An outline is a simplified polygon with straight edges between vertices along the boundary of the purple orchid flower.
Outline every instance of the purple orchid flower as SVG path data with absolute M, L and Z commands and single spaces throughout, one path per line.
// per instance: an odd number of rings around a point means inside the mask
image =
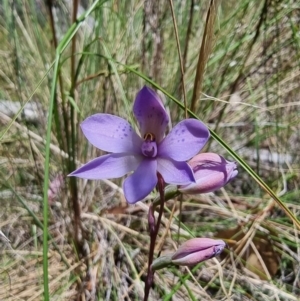
M 151 89 L 145 86 L 138 92 L 133 108 L 133 112 L 138 122 L 141 136 L 137 135 L 130 124 L 122 118 L 108 114 L 96 114 L 89 117 L 81 124 L 82 131 L 91 144 L 100 149 L 111 153 L 99 157 L 89 162 L 70 174 L 81 178 L 96 180 L 121 177 L 133 171 L 125 180 L 123 184 L 124 193 L 128 203 L 135 203 L 143 199 L 153 190 L 157 183 L 157 172 L 161 175 L 166 183 L 178 185 L 186 185 L 195 181 L 194 175 L 190 166 L 185 162 L 199 152 L 209 138 L 209 131 L 203 123 L 195 119 L 189 119 L 181 121 L 172 129 L 168 135 L 164 137 L 169 120 L 168 115 L 158 95 Z

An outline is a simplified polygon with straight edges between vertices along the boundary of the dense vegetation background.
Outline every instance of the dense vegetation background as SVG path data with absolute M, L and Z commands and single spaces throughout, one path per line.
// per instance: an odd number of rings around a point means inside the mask
M 296 0 L 277 0 L 203 1 L 195 0 L 171 1 L 135 0 L 81 1 L 1 0 L 0 5 L 0 157 L 0 300 L 142 300 L 149 245 L 147 226 L 147 211 L 150 198 L 133 206 L 127 205 L 122 192 L 121 180 L 87 181 L 66 177 L 73 169 L 102 153 L 89 144 L 80 131 L 79 123 L 92 113 L 103 112 L 119 115 L 134 124 L 131 108 L 137 91 L 145 84 L 159 89 L 174 123 L 185 118 L 185 112 L 169 96 L 183 101 L 186 95 L 187 106 L 216 133 L 204 150 L 219 153 L 229 159 L 239 161 L 239 175 L 225 189 L 205 195 L 186 196 L 168 201 L 163 219 L 156 250 L 162 254 L 175 250 L 178 243 L 191 237 L 215 237 L 225 240 L 229 247 L 219 258 L 210 260 L 193 268 L 165 269 L 157 272 L 149 300 L 296 300 L 300 298 L 299 227 L 291 218 L 299 218 L 300 79 L 300 6 Z M 271 195 L 280 196 L 283 206 Z M 178 43 L 181 51 L 181 65 L 178 53 Z M 292 213 L 287 215 L 284 206 Z M 253 171 L 245 166 L 246 161 Z

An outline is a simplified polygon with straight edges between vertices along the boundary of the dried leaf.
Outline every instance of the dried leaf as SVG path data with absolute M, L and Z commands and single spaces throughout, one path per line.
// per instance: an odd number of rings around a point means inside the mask
M 279 255 L 276 251 L 273 246 L 274 244 L 269 234 L 262 232 L 257 230 L 255 235 L 253 239 L 253 243 L 255 246 L 255 250 L 250 243 L 247 249 L 242 255 L 240 263 L 244 263 L 244 267 L 245 267 L 257 275 L 260 279 L 265 280 L 269 279 L 268 274 L 269 272 L 270 277 L 274 277 L 279 267 Z M 240 252 L 243 248 L 248 238 L 244 239 L 245 234 L 241 226 L 237 226 L 239 227 L 224 230 L 220 230 L 215 236 L 216 238 L 225 240 L 230 248 L 234 253 L 235 257 L 240 256 Z M 221 255 L 222 260 L 227 256 L 224 251 Z M 272 232 L 271 235 L 276 236 L 276 233 Z M 238 242 L 244 242 L 242 244 Z

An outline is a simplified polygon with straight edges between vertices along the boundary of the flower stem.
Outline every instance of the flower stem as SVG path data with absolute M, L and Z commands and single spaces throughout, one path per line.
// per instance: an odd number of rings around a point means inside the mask
M 162 216 L 164 209 L 164 200 L 165 202 L 164 193 L 164 188 L 165 184 L 163 179 L 161 175 L 158 173 L 158 182 L 157 186 L 160 196 L 160 205 L 158 218 L 155 227 L 153 227 L 153 223 L 149 221 L 153 221 L 154 217 L 154 208 L 152 204 L 149 208 L 148 221 L 149 225 L 150 243 L 149 255 L 148 260 L 148 264 L 147 277 L 145 285 L 145 290 L 144 301 L 147 301 L 149 296 L 150 290 L 152 286 L 154 278 L 154 272 L 151 267 L 153 261 L 156 239 L 158 234 Z

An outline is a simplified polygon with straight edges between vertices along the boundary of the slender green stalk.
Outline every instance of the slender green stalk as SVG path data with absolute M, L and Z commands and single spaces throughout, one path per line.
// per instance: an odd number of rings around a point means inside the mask
M 50 150 L 51 130 L 53 111 L 53 109 L 57 83 L 55 74 L 58 75 L 59 61 L 57 58 L 54 65 L 54 78 L 51 89 L 51 96 L 49 106 L 49 110 L 47 126 L 46 143 L 46 154 L 45 159 L 44 178 L 43 195 L 44 193 L 43 204 L 43 268 L 44 290 L 44 300 L 47 301 L 49 300 L 49 294 L 48 271 L 48 199 L 49 177 Z
M 61 55 L 68 45 L 80 27 L 82 23 L 89 14 L 100 4 L 106 2 L 98 0 L 94 2 L 91 6 L 70 28 L 62 40 L 57 47 L 54 67 L 53 72 L 53 77 L 51 89 L 51 94 L 50 98 L 48 120 L 47 125 L 46 144 L 45 165 L 43 193 L 44 193 L 43 204 L 43 227 L 44 231 L 43 236 L 43 267 L 44 289 L 44 300 L 47 301 L 49 300 L 49 290 L 48 267 L 48 198 L 49 176 L 50 150 L 51 133 L 52 125 L 53 109 L 55 101 L 56 93 L 57 81 L 59 72 Z

